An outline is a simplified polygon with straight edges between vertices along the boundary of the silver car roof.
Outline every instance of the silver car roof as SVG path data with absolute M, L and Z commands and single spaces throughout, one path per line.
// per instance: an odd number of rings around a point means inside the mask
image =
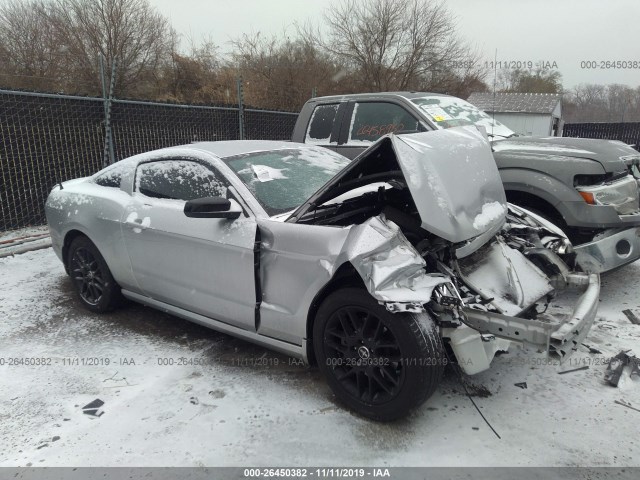
M 311 146 L 305 144 L 283 141 L 249 140 L 240 141 L 236 140 L 230 140 L 228 141 L 202 142 L 198 142 L 187 145 L 180 146 L 180 148 L 191 148 L 204 151 L 211 153 L 220 159 L 256 152 L 272 150 L 292 149 L 299 148 L 308 148 Z

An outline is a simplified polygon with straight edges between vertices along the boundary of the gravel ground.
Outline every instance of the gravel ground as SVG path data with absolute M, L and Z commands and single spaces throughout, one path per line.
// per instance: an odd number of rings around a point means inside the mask
M 542 354 L 514 346 L 509 353 L 496 358 L 490 370 L 464 380 L 473 398 L 502 439 L 491 431 L 474 408 L 452 370 L 448 370 L 436 395 L 406 419 L 383 425 L 356 416 L 340 407 L 316 369 L 305 367 L 287 357 L 133 303 L 106 316 L 90 314 L 77 301 L 62 266 L 51 248 L 0 259 L 0 466 L 215 466 L 318 465 L 440 466 L 640 466 L 639 412 L 615 403 L 618 399 L 640 409 L 640 387 L 625 372 L 618 389 L 603 383 L 606 360 L 622 350 L 639 346 L 640 326 L 631 324 L 621 310 L 630 309 L 640 316 L 640 263 L 603 276 L 600 311 L 586 343 L 602 351 L 591 355 L 585 347 L 572 358 L 570 365 L 549 364 Z M 104 400 L 103 415 L 98 418 L 82 414 L 82 407 L 94 399 Z M 588 365 L 588 369 L 559 376 L 558 371 Z M 25 365 L 23 361 L 46 363 L 40 366 Z M 526 381 L 527 390 L 513 386 Z

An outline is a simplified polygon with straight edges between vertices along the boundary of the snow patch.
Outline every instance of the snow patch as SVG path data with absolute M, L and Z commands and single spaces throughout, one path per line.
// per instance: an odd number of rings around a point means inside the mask
M 271 181 L 277 179 L 285 179 L 289 178 L 282 173 L 286 169 L 278 169 L 264 165 L 251 165 L 251 168 L 257 179 L 261 182 L 266 182 Z
M 481 212 L 474 218 L 473 227 L 478 230 L 485 230 L 490 225 L 501 218 L 506 214 L 506 207 L 501 203 L 496 201 L 484 204 Z

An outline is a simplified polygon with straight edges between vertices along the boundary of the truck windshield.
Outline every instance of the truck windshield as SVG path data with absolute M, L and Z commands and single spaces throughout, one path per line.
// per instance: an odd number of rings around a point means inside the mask
M 487 134 L 491 137 L 500 137 L 507 138 L 517 135 L 513 131 L 473 105 L 459 98 L 447 96 L 430 96 L 411 99 L 426 115 L 429 120 L 439 128 L 449 128 L 453 127 L 473 124 L 485 127 Z

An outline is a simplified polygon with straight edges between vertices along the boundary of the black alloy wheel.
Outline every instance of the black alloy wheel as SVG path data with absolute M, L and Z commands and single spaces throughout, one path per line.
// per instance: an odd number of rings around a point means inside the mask
M 394 398 L 398 393 L 405 379 L 400 347 L 394 335 L 369 308 L 358 306 L 345 306 L 336 310 L 328 320 L 325 330 L 325 352 L 336 378 L 351 395 L 370 404 L 382 404 Z
M 71 274 L 81 298 L 89 305 L 98 305 L 103 295 L 105 282 L 99 263 L 88 249 L 81 247 L 76 249 L 71 260 Z
M 103 257 L 96 246 L 85 236 L 77 236 L 71 243 L 68 253 L 67 269 L 82 303 L 88 309 L 94 312 L 99 313 L 110 311 L 122 302 L 122 297 L 120 288 L 114 279 Z
M 356 288 L 342 288 L 328 295 L 318 309 L 313 327 L 313 347 L 318 365 L 335 395 L 343 403 L 361 415 L 381 421 L 393 420 L 404 416 L 412 409 L 423 403 L 436 390 L 446 364 L 446 357 L 438 328 L 427 313 L 391 313 L 364 289 Z

